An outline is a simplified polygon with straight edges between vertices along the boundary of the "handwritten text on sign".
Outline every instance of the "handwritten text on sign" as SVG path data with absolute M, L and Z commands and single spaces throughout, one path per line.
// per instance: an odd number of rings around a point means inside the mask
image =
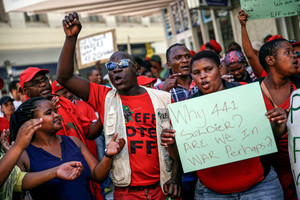
M 184 172 L 188 172 L 211 167 L 233 162 L 271 153 L 276 152 L 277 150 L 269 120 L 265 115 L 266 111 L 259 83 L 253 83 L 246 85 L 237 87 L 176 103 L 169 105 L 169 111 L 173 127 L 176 131 L 175 136 Z
M 110 57 L 114 51 L 114 47 L 113 34 L 112 32 L 108 32 L 106 33 L 94 36 L 84 39 L 80 40 L 79 45 L 80 49 L 80 53 L 81 63 L 82 65 L 100 60 L 102 60 L 110 58 Z
M 288 147 L 291 166 L 291 167 L 293 174 L 295 184 L 298 196 L 298 199 L 300 199 L 300 122 L 300 89 L 298 89 L 292 92 L 290 102 L 291 107 L 287 123 L 288 131 Z
M 291 16 L 300 15 L 300 0 L 240 0 L 242 10 L 243 9 L 245 9 L 246 13 L 250 16 L 249 19 L 254 19 L 273 18 L 286 17 Z

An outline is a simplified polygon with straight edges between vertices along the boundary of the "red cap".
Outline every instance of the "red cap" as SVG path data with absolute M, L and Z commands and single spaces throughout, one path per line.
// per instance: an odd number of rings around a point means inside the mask
M 271 41 L 275 39 L 284 39 L 284 37 L 278 34 L 276 35 L 275 35 L 270 38 L 269 39 L 267 42 Z
M 4 84 L 4 80 L 0 77 L 0 90 L 3 88 Z
M 220 44 L 213 39 L 211 39 L 209 43 L 210 43 L 211 46 L 215 49 L 217 53 L 220 53 L 222 50 L 222 48 Z
M 52 84 L 51 83 L 52 91 L 55 93 L 60 90 L 64 88 L 62 85 L 55 80 L 54 80 Z
M 36 74 L 40 72 L 44 72 L 45 74 L 49 73 L 49 70 L 47 69 L 40 69 L 36 67 L 30 67 L 26 69 L 20 74 L 20 88 L 23 88 L 25 83 L 33 79 Z
M 157 78 L 150 78 L 142 75 L 137 77 L 138 84 L 144 86 L 142 85 L 146 85 L 149 84 L 153 82 L 154 84 L 157 80 Z

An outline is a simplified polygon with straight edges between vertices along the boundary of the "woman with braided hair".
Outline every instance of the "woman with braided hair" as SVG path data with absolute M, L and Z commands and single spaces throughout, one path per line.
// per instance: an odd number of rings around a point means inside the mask
M 74 180 L 80 175 L 83 168 L 81 162 L 72 161 L 64 163 L 56 167 L 48 169 L 43 171 L 31 173 L 23 172 L 20 171 L 19 167 L 15 166 L 20 156 L 24 150 L 29 144 L 34 133 L 40 126 L 43 120 L 37 119 L 32 119 L 24 123 L 18 131 L 18 135 L 14 144 L 15 145 L 10 146 L 8 141 L 9 129 L 9 123 L 5 124 L 6 119 L 0 118 L 0 131 L 1 135 L 0 154 L 0 197 L 1 200 L 8 200 L 12 199 L 13 192 L 22 192 L 22 190 L 26 190 L 31 189 L 37 186 L 53 179 L 57 177 L 58 178 L 68 180 Z
M 68 161 L 73 160 L 81 162 L 84 168 L 81 174 L 77 179 L 70 181 L 61 180 L 56 178 L 30 191 L 31 194 L 35 200 L 42 199 L 94 199 L 89 186 L 90 179 L 99 182 L 105 179 L 109 172 L 112 164 L 112 156 L 119 153 L 122 149 L 125 143 L 123 137 L 116 142 L 117 134 L 115 134 L 107 147 L 106 155 L 100 163 L 94 158 L 87 148 L 78 138 L 65 136 L 56 135 L 56 132 L 62 128 L 60 117 L 56 112 L 56 109 L 48 99 L 41 97 L 35 97 L 28 100 L 21 105 L 13 115 L 11 121 L 11 136 L 12 140 L 16 137 L 19 127 L 28 120 L 41 118 L 42 120 L 41 127 L 36 130 L 31 142 L 31 143 L 23 153 L 18 161 L 18 165 L 22 171 L 36 172 L 57 166 Z

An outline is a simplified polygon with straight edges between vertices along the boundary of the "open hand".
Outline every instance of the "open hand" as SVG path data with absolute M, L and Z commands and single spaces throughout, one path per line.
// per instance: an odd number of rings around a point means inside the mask
M 124 138 L 119 138 L 117 142 L 116 143 L 116 139 L 118 135 L 119 134 L 115 133 L 112 139 L 109 143 L 107 147 L 107 155 L 112 156 L 118 154 L 123 148 L 125 144 L 125 142 Z
M 43 121 L 42 118 L 38 118 L 40 119 L 31 119 L 24 123 L 20 128 L 17 134 L 17 135 L 14 146 L 15 145 L 16 145 L 22 149 L 26 149 L 30 143 L 33 135 L 37 129 L 38 129 L 43 125 L 41 125 Z
M 69 162 L 67 162 L 57 167 L 57 172 L 56 170 L 57 177 L 66 180 L 73 180 L 80 176 L 81 172 L 83 171 L 83 167 L 81 162 L 73 161 Z
M 64 31 L 67 37 L 77 37 L 80 32 L 81 28 L 82 28 L 81 24 L 79 20 L 78 14 L 75 12 L 72 14 L 66 15 L 64 20 L 62 21 L 63 25 Z
M 14 142 L 12 142 L 11 146 L 9 143 L 9 133 L 10 135 L 9 129 L 4 129 L 2 132 L 1 137 L 0 135 L 1 144 L 3 147 L 6 153 L 10 148 L 11 148 Z

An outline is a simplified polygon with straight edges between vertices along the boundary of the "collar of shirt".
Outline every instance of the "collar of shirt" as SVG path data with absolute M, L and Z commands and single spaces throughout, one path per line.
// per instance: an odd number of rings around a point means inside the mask
M 196 94 L 194 93 L 198 92 L 198 88 L 193 80 L 192 81 L 189 87 L 189 90 L 188 90 L 181 85 L 179 83 L 176 88 L 172 88 L 170 91 L 171 95 L 172 93 L 172 97 L 174 101 L 174 102 L 178 102 L 184 100 L 185 100 L 191 95 Z

